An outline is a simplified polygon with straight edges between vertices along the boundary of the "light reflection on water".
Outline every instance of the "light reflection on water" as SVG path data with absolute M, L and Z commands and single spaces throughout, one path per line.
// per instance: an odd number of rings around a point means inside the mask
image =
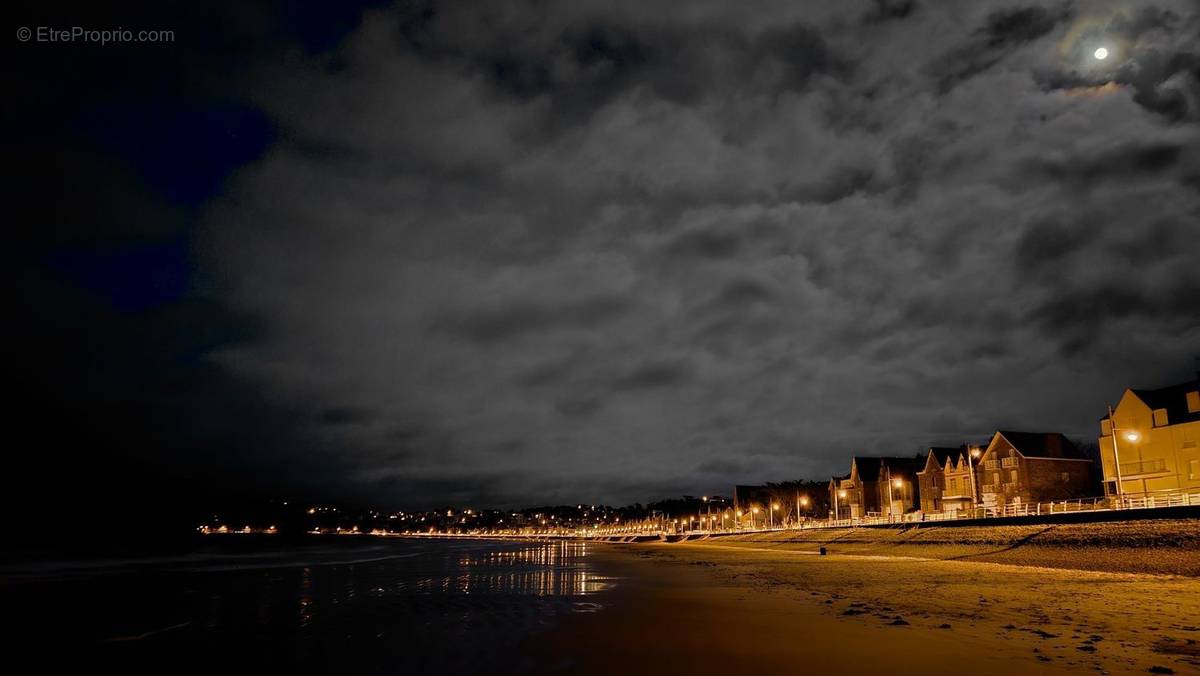
M 594 542 L 509 542 L 392 540 L 385 542 L 358 540 L 260 551 L 213 551 L 143 569 L 108 569 L 93 576 L 47 577 L 9 588 L 9 593 L 38 635 L 55 635 L 63 644 L 91 650 L 87 658 L 125 664 L 131 659 L 153 664 L 164 655 L 212 655 L 214 663 L 228 659 L 232 649 L 238 659 L 265 672 L 379 673 L 380 664 L 395 666 L 389 673 L 469 673 L 485 671 L 531 635 L 571 614 L 602 611 L 605 591 L 616 584 L 597 567 Z
M 354 603 L 357 597 L 364 596 L 376 603 L 387 603 L 394 610 L 428 606 L 420 598 L 433 596 L 493 598 L 485 605 L 494 606 L 501 597 L 540 597 L 572 612 L 594 612 L 602 607 L 600 603 L 580 601 L 575 598 L 593 595 L 611 588 L 614 579 L 596 572 L 589 557 L 592 543 L 567 541 L 544 543 L 447 543 L 443 541 L 415 541 L 408 544 L 417 554 L 354 565 L 315 568 L 319 582 L 314 582 L 314 568 L 304 567 L 297 590 L 298 625 L 309 626 L 323 609 Z
M 589 543 L 565 541 L 530 546 L 519 549 L 468 553 L 459 558 L 458 565 L 464 571 L 451 580 L 446 580 L 446 587 L 463 594 L 482 593 L 517 594 L 540 596 L 575 596 L 592 594 L 607 588 L 611 582 L 591 570 L 587 560 Z

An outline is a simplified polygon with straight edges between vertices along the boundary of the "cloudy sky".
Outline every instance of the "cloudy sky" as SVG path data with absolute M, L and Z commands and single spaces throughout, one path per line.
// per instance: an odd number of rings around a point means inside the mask
M 1095 437 L 1097 420 L 1126 386 L 1153 387 L 1191 378 L 1200 342 L 1200 11 L 1192 2 L 673 2 L 401 2 L 312 14 L 289 8 L 130 9 L 29 15 L 28 24 L 108 23 L 176 31 L 172 45 L 23 44 L 25 103 L 14 102 L 26 218 L 18 225 L 18 376 L 43 441 L 35 455 L 150 479 L 344 496 L 403 506 L 644 501 L 673 494 L 727 492 L 733 483 L 825 476 L 846 470 L 850 453 L 911 453 L 930 444 L 984 439 L 997 427 Z

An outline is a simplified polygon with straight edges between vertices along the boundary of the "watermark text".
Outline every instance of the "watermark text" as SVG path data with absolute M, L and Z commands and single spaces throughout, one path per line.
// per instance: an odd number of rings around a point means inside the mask
M 48 26 L 39 26 L 35 28 L 22 27 L 17 30 L 17 39 L 21 42 L 60 44 L 76 43 L 85 44 L 93 44 L 103 46 L 119 44 L 156 43 L 174 43 L 176 33 L 172 30 L 137 30 L 120 27 L 105 29 L 94 29 L 78 26 L 61 28 Z

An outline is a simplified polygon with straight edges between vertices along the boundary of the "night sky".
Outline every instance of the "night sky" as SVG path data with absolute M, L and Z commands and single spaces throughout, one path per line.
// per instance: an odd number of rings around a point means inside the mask
M 928 445 L 983 440 L 998 427 L 1096 437 L 1098 420 L 1126 386 L 1155 387 L 1192 378 L 1200 342 L 1200 10 L 1194 2 L 670 2 L 408 2 L 316 9 L 293 3 L 117 8 L 41 6 L 18 13 L 14 25 L 175 30 L 173 44 L 14 44 L 6 115 L 15 180 L 8 265 L 9 391 L 17 393 L 6 497 L 47 514 L 83 506 L 117 516 L 152 505 L 163 513 L 250 495 L 356 500 L 401 507 L 643 501 L 683 493 L 728 493 L 733 483 L 824 477 L 847 470 L 850 454 L 911 454 Z

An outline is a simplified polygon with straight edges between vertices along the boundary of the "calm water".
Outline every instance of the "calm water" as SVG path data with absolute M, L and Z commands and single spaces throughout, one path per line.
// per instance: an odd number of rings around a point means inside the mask
M 5 636 L 21 651 L 37 653 L 45 666 L 110 667 L 141 673 L 243 673 L 367 673 L 374 674 L 518 672 L 537 669 L 520 651 L 521 643 L 572 613 L 598 612 L 613 581 L 597 570 L 587 542 L 525 543 L 342 538 L 299 547 L 277 547 L 230 538 L 189 556 L 112 562 L 46 564 L 5 569 L 0 599 L 9 618 L 20 618 L 19 628 Z

